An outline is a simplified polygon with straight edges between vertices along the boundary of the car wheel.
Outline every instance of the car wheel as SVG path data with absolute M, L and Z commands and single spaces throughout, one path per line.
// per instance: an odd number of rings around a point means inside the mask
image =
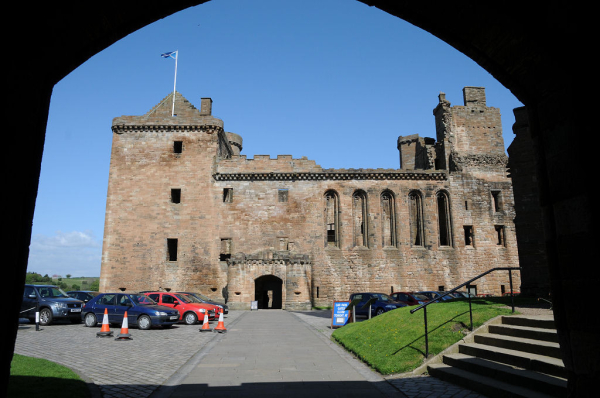
M 90 313 L 86 314 L 84 319 L 85 321 L 85 326 L 88 327 L 93 327 L 97 325 L 97 319 L 94 313 Z
M 138 319 L 138 328 L 141 330 L 149 330 L 151 327 L 151 320 L 149 316 L 145 315 L 141 315 Z
M 40 325 L 45 326 L 50 325 L 52 322 L 53 316 L 52 311 L 48 308 L 44 308 L 40 310 L 39 317 L 39 321 Z
M 189 312 L 184 315 L 184 320 L 185 324 L 189 325 L 193 325 L 197 323 L 198 319 L 198 317 L 193 312 Z
M 376 312 L 376 316 L 381 315 L 385 312 L 382 308 L 378 308 Z

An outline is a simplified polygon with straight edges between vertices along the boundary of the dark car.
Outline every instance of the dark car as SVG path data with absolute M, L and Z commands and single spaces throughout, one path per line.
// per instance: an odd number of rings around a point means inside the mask
M 86 303 L 94 297 L 100 293 L 93 291 L 68 291 L 67 294 L 68 296 L 82 301 Z
M 128 326 L 136 326 L 141 330 L 146 330 L 154 326 L 170 327 L 178 322 L 180 317 L 179 311 L 168 307 L 158 305 L 146 295 L 129 293 L 101 293 L 85 304 L 81 316 L 87 327 L 93 327 L 102 322 L 105 310 L 107 310 L 108 318 L 108 322 L 111 324 L 121 325 L 123 321 L 125 312 L 127 311 Z
M 393 292 L 390 296 L 393 300 L 407 304 L 409 306 L 421 305 L 429 301 L 427 297 L 416 293 L 406 292 Z
M 187 292 L 181 292 L 181 293 L 192 296 L 198 300 L 200 302 L 214 305 L 219 307 L 223 309 L 223 314 L 228 314 L 228 307 L 225 303 L 213 300 L 199 293 Z
M 444 297 L 440 300 L 439 298 L 445 294 L 446 294 L 446 292 L 434 291 L 418 291 L 420 292 L 416 292 L 416 293 L 427 297 L 430 301 L 434 301 L 438 302 L 450 300 L 451 300 L 457 297 L 452 295 L 448 295 Z
M 406 304 L 393 300 L 389 295 L 381 293 L 355 293 L 350 296 L 350 301 L 358 298 L 361 301 L 355 306 L 356 315 L 364 315 L 368 316 L 368 306 L 365 308 L 362 307 L 372 298 L 376 298 L 376 301 L 371 304 L 371 315 L 380 315 L 388 311 L 407 306 Z
M 54 320 L 63 319 L 67 319 L 73 323 L 81 323 L 81 313 L 84 303 L 80 300 L 75 299 L 70 297 L 58 287 L 53 285 L 33 285 L 27 284 L 25 286 L 21 308 L 21 317 L 28 318 L 31 322 L 35 322 L 35 317 L 36 311 L 39 307 L 39 323 L 43 326 L 50 325 Z

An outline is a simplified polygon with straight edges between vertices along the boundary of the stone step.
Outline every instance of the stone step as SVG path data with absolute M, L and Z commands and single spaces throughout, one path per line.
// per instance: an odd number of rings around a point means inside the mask
M 489 333 L 504 335 L 543 341 L 558 343 L 558 335 L 555 329 L 538 328 L 532 327 L 501 324 L 499 325 L 489 325 L 488 327 Z
M 567 372 L 561 359 L 553 357 L 524 352 L 516 350 L 475 343 L 459 344 L 459 352 L 463 354 L 474 356 L 497 362 L 530 370 L 562 378 L 567 378 Z
M 530 327 L 546 329 L 556 329 L 553 316 L 502 316 L 502 324 Z
M 462 386 L 466 388 L 484 395 L 490 398 L 552 398 L 552 396 L 526 388 L 499 381 L 492 378 L 473 373 L 468 371 L 444 364 L 433 364 L 428 366 L 428 370 L 430 375 L 445 381 Z
M 444 364 L 451 366 L 473 373 L 506 383 L 527 388 L 531 390 L 557 397 L 567 397 L 567 382 L 565 379 L 544 374 L 525 369 L 517 368 L 512 366 L 475 357 L 468 355 L 458 353 L 444 356 Z
M 557 358 L 562 358 L 559 343 L 524 338 L 497 334 L 488 333 L 484 334 L 475 335 L 474 338 L 475 343 L 490 345 L 496 347 L 504 348 L 534 354 Z

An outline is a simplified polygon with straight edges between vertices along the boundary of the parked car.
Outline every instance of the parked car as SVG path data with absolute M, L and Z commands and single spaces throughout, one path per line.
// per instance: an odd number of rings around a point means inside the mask
M 72 323 L 80 323 L 83 301 L 69 297 L 65 292 L 58 287 L 53 285 L 33 285 L 27 284 L 25 286 L 21 308 L 21 317 L 28 318 L 31 322 L 35 322 L 35 317 L 36 311 L 39 307 L 39 323 L 43 326 L 50 325 L 54 320 L 61 319 L 67 319 Z
M 208 312 L 208 316 L 209 320 L 214 320 L 218 308 L 210 304 L 194 302 L 183 294 L 168 292 L 147 292 L 149 293 L 143 293 L 161 305 L 177 309 L 180 314 L 180 321 L 184 322 L 189 325 L 196 324 L 198 321 L 203 322 L 205 313 Z
M 154 326 L 170 327 L 178 322 L 181 317 L 178 310 L 159 305 L 147 296 L 139 294 L 125 293 L 101 293 L 86 303 L 80 316 L 84 320 L 86 327 L 93 327 L 102 322 L 105 310 L 107 310 L 108 318 L 108 322 L 111 324 L 121 325 L 123 321 L 125 312 L 127 313 L 128 326 L 136 326 L 141 330 L 147 330 Z
M 473 298 L 477 297 L 471 293 L 469 293 L 465 291 L 456 291 L 455 293 L 459 294 L 460 295 L 459 298 L 469 298 L 469 295 L 472 299 Z
M 409 306 L 421 305 L 429 301 L 427 297 L 422 295 L 410 292 L 393 292 L 390 296 L 393 300 L 407 304 Z
M 428 301 L 433 301 L 440 302 L 440 297 L 447 293 L 448 292 L 430 291 L 420 291 L 415 293 L 425 296 L 430 300 Z M 447 295 L 441 299 L 441 301 L 445 301 L 450 300 L 455 298 L 455 297 L 451 295 Z
M 200 302 L 203 303 L 211 304 L 221 308 L 223 310 L 223 314 L 228 314 L 228 307 L 225 303 L 217 301 L 211 299 L 206 296 L 199 293 L 189 292 L 182 292 L 180 293 L 185 294 L 191 296 Z
M 355 293 L 350 296 L 350 302 L 359 297 L 360 301 L 355 307 L 356 315 L 368 315 L 368 306 L 365 308 L 361 308 L 372 298 L 376 298 L 376 301 L 371 304 L 371 316 L 380 315 L 388 311 L 407 306 L 406 304 L 394 300 L 386 294 L 380 293 Z
M 86 303 L 94 297 L 100 293 L 93 291 L 68 291 L 67 294 L 68 296 L 82 301 Z

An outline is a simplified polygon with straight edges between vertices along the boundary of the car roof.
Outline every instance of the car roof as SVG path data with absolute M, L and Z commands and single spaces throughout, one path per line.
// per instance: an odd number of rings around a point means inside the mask
M 41 285 L 33 284 L 27 284 L 24 286 L 39 287 L 59 287 L 56 285 L 40 284 Z

